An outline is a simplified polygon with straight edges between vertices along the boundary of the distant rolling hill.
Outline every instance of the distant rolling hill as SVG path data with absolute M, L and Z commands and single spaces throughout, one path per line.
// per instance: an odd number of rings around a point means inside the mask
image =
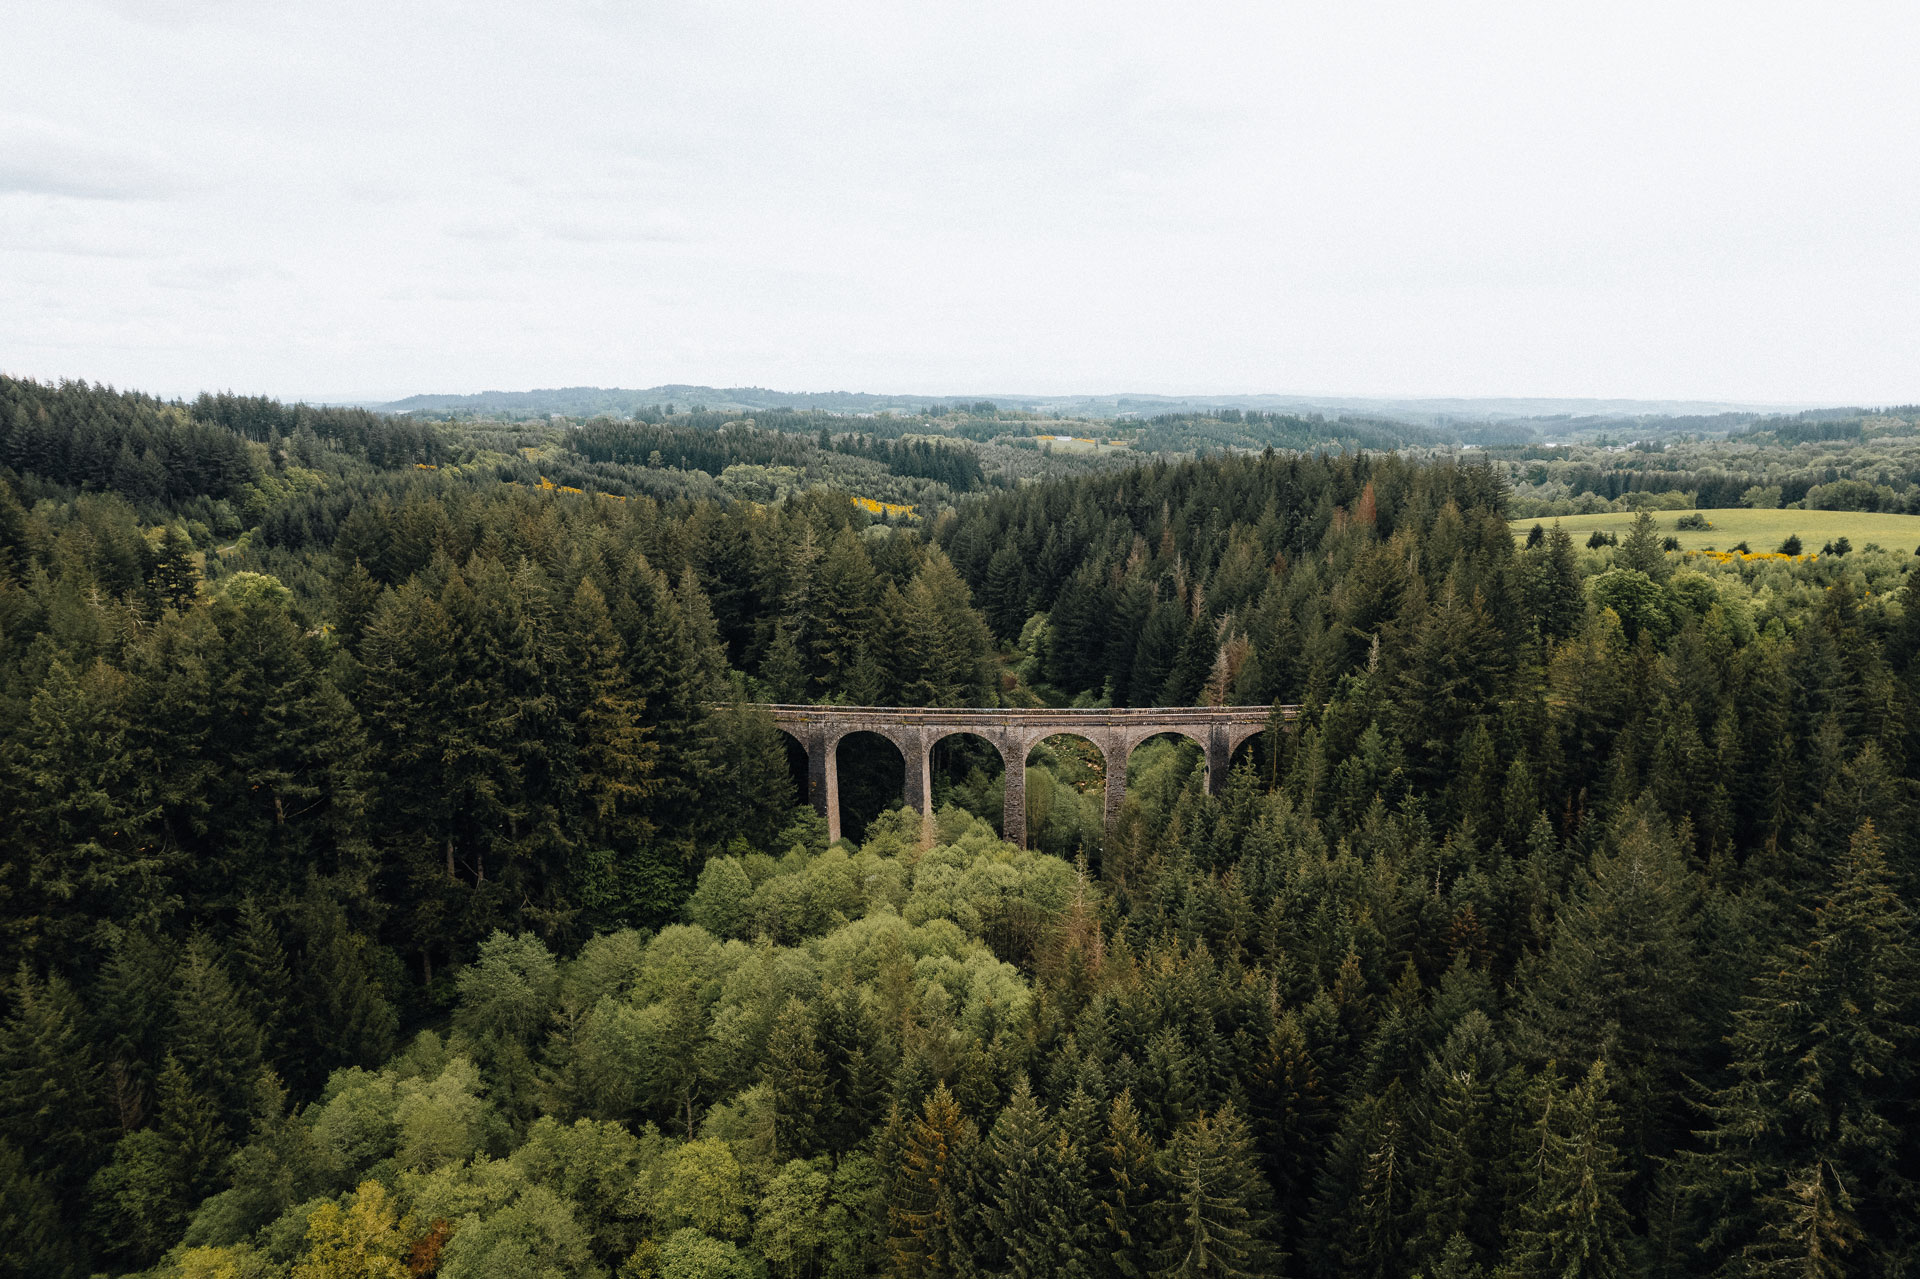
M 1710 418 L 1803 410 L 1811 406 L 1742 404 L 1714 401 L 1491 397 L 1457 398 L 1325 397 L 1274 394 L 1174 396 L 1126 393 L 1098 395 L 979 394 L 940 396 L 841 391 L 797 392 L 759 388 L 667 384 L 639 389 L 575 387 L 455 395 L 426 393 L 375 406 L 387 412 L 455 413 L 488 416 L 628 416 L 655 405 L 697 406 L 722 411 L 805 409 L 844 414 L 908 411 L 990 402 L 1002 409 L 1017 409 L 1059 416 L 1114 418 L 1200 413 L 1222 409 L 1274 413 L 1396 420 L 1421 425 L 1511 422 L 1543 423 L 1558 419 Z

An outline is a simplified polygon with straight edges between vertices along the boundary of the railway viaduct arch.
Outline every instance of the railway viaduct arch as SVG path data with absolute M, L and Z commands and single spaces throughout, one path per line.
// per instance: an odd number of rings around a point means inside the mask
M 1025 847 L 1025 768 L 1029 750 L 1038 741 L 1060 734 L 1083 737 L 1102 752 L 1106 764 L 1105 822 L 1111 828 L 1124 798 L 1127 760 L 1135 747 L 1152 736 L 1172 733 L 1190 738 L 1206 751 L 1208 793 L 1216 792 L 1224 784 L 1234 749 L 1266 728 L 1276 708 L 1261 706 L 1086 710 L 863 707 L 776 704 L 759 707 L 770 713 L 776 725 L 798 742 L 807 756 L 809 800 L 827 817 L 830 842 L 841 838 L 836 753 L 839 740 L 854 732 L 870 732 L 892 741 L 905 761 L 905 802 L 922 812 L 924 829 L 932 831 L 931 748 L 939 739 L 958 734 L 973 734 L 997 748 L 1005 767 L 1003 829 L 1005 839 Z M 1298 706 L 1278 707 L 1283 722 L 1298 717 Z

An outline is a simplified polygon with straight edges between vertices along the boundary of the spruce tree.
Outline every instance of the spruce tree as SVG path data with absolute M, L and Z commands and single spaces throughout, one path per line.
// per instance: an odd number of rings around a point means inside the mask
M 1696 1193 L 1708 1225 L 1709 1252 L 1736 1273 L 1895 1274 L 1920 1248 L 1920 1196 L 1910 1160 L 1915 1091 L 1920 1081 L 1920 975 L 1911 910 L 1900 896 L 1871 822 L 1857 829 L 1827 897 L 1815 911 L 1804 939 L 1763 968 L 1736 1019 L 1731 1040 L 1735 1080 L 1712 1096 L 1706 1151 L 1694 1160 Z
M 147 582 L 150 598 L 157 607 L 164 609 L 184 609 L 198 601 L 201 584 L 201 573 L 193 558 L 192 545 L 176 525 L 169 523 L 162 530 L 158 544 L 153 550 L 147 571 Z
M 963 1115 L 952 1093 L 942 1081 L 925 1100 L 919 1116 L 895 1119 L 900 1134 L 888 1144 L 894 1149 L 888 1198 L 889 1248 L 896 1272 L 906 1279 L 926 1279 L 971 1273 L 972 1251 L 965 1230 L 973 1161 L 977 1158 L 978 1136 L 973 1124 Z
M 1095 1267 L 1128 1279 L 1141 1279 L 1147 1272 L 1149 1259 L 1161 1250 L 1157 1204 L 1163 1191 L 1156 1147 L 1140 1121 L 1129 1091 L 1123 1089 L 1109 1106 L 1104 1135 L 1093 1158 L 1098 1221 L 1091 1250 Z
M 1627 536 L 1621 541 L 1617 560 L 1628 569 L 1639 572 L 1656 581 L 1664 581 L 1671 573 L 1672 569 L 1666 558 L 1656 524 L 1650 513 L 1641 510 L 1635 517 Z
M 214 943 L 205 934 L 196 934 L 186 946 L 176 979 L 170 1052 L 192 1089 L 211 1105 L 225 1137 L 234 1138 L 244 1133 L 255 1080 L 263 1061 L 262 1034 L 241 993 L 231 980 Z
M 1551 641 L 1567 639 L 1578 631 L 1585 603 L 1573 540 L 1557 519 L 1546 538 L 1542 553 L 1529 556 L 1532 571 L 1530 596 L 1534 618 L 1543 637 Z
M 1622 1197 L 1627 1182 L 1618 1109 L 1610 1098 L 1606 1067 L 1596 1060 L 1583 1079 L 1568 1087 L 1561 1085 L 1553 1062 L 1538 1075 L 1527 1099 L 1533 1121 L 1521 1138 L 1526 1191 L 1515 1208 L 1502 1274 L 1519 1279 L 1607 1279 L 1635 1275 L 1637 1244 Z
M 820 1131 L 828 1109 L 828 1079 L 824 1060 L 815 1037 L 812 1019 L 805 1005 L 794 997 L 776 1018 L 767 1040 L 763 1077 L 773 1097 L 776 1156 L 781 1159 L 808 1158 L 818 1149 Z
M 45 1183 L 30 1172 L 20 1152 L 8 1141 L 0 1137 L 0 1279 L 65 1279 L 85 1273 L 76 1255 L 75 1232 L 62 1220 L 59 1204 Z
M 1259 1172 L 1250 1132 L 1231 1104 L 1210 1115 L 1202 1114 L 1181 1128 L 1162 1151 L 1159 1162 L 1167 1193 L 1162 1203 L 1164 1243 L 1151 1273 L 1157 1279 L 1226 1279 L 1270 1274 L 1274 1259 L 1271 1238 L 1270 1191 Z
M 873 611 L 879 591 L 878 581 L 860 539 L 851 528 L 842 528 L 833 536 L 817 566 L 807 599 L 808 613 L 804 627 L 807 649 L 805 661 L 813 688 L 826 694 L 842 689 L 871 631 Z
M 645 704 L 629 685 L 624 668 L 624 647 L 613 627 L 603 596 L 591 580 L 582 580 L 562 621 L 560 656 L 564 672 L 561 714 L 572 726 L 575 761 L 570 769 L 572 837 L 623 856 L 632 856 L 649 829 L 642 806 L 658 786 L 655 778 L 659 749 L 645 724 Z M 568 884 L 551 899 L 555 909 L 570 905 L 574 886 Z
M 1049 1120 L 1022 1075 L 983 1145 L 985 1182 L 991 1193 L 985 1208 L 985 1245 L 1005 1261 L 1000 1270 L 1016 1279 L 1044 1279 L 1055 1275 L 1068 1279 L 1085 1279 L 1093 1273 L 1085 1245 L 1091 1203 L 1083 1150 Z
M 256 897 L 248 896 L 239 903 L 236 931 L 232 945 L 234 983 L 260 1028 L 263 1051 L 277 1063 L 284 1061 L 292 1051 L 290 1036 L 293 1024 L 293 980 L 279 930 L 273 918 Z
M 1502 1046 L 1490 1020 L 1476 1008 L 1459 1021 L 1438 1053 L 1431 1055 L 1422 1083 L 1420 1103 L 1424 1138 L 1415 1161 L 1412 1213 L 1419 1230 L 1410 1247 L 1412 1263 L 1436 1272 L 1451 1254 L 1455 1264 L 1462 1264 L 1461 1246 L 1465 1244 L 1464 1262 L 1473 1262 L 1496 1243 L 1484 1225 L 1492 1215 L 1487 1172 L 1493 1163 L 1500 1133 L 1494 1085 L 1504 1066 Z
M 1703 1036 L 1698 880 L 1659 819 L 1636 809 L 1622 814 L 1606 834 L 1606 847 L 1580 875 L 1556 914 L 1547 951 L 1522 966 L 1512 1036 L 1520 1055 L 1538 1064 L 1550 1059 L 1587 1063 L 1604 1058 L 1609 1062 L 1631 1149 L 1637 1152 L 1661 1144 L 1674 1123 L 1681 1069 Z
M 104 1145 L 110 1126 L 101 1067 L 82 1026 L 83 1008 L 70 986 L 58 974 L 41 981 L 22 963 L 6 995 L 10 1013 L 0 1027 L 0 1138 L 11 1142 L 26 1160 L 26 1170 L 59 1195 L 68 1195 L 88 1177 Z

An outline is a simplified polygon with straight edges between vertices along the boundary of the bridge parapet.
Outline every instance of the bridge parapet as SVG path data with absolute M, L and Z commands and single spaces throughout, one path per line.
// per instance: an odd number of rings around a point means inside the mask
M 1003 833 L 1008 840 L 1025 847 L 1025 764 L 1034 743 L 1057 734 L 1082 737 L 1101 750 L 1106 763 L 1105 820 L 1110 830 L 1124 798 L 1127 758 L 1146 738 L 1169 733 L 1189 737 L 1206 751 L 1208 792 L 1223 786 L 1234 749 L 1265 729 L 1277 713 L 1284 724 L 1298 717 L 1299 706 L 1192 707 L 1099 709 L 943 708 L 770 704 L 761 706 L 781 729 L 796 739 L 807 755 L 810 800 L 827 817 L 830 841 L 840 837 L 836 751 L 839 740 L 854 732 L 871 732 L 894 742 L 906 763 L 905 801 L 923 814 L 923 833 L 930 838 L 932 818 L 930 761 L 933 744 L 957 733 L 979 736 L 997 748 L 1004 763 Z

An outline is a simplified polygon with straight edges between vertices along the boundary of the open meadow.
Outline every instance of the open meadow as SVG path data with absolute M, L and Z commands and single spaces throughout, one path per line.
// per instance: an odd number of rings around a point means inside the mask
M 1885 549 L 1920 548 L 1920 516 L 1868 512 L 1747 508 L 1738 507 L 1700 510 L 1665 510 L 1651 512 L 1662 535 L 1677 537 L 1683 550 L 1729 549 L 1744 540 L 1754 552 L 1776 551 L 1788 536 L 1798 534 L 1806 552 L 1813 553 L 1835 538 L 1846 537 L 1856 551 L 1875 544 Z M 1558 517 L 1577 544 L 1583 544 L 1597 528 L 1624 538 L 1636 517 L 1633 512 Z M 1551 528 L 1554 518 L 1511 520 L 1510 525 L 1516 536 L 1525 536 L 1536 522 Z M 1703 515 L 1710 526 L 1706 529 L 1678 527 L 1679 520 L 1692 515 Z

